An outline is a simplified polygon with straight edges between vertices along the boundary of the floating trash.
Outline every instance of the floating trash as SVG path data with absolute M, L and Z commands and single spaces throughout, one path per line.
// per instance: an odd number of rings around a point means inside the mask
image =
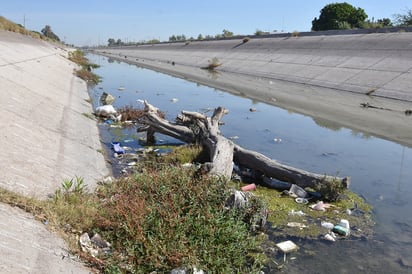
M 325 239 L 329 241 L 334 241 L 332 242 L 336 241 L 336 238 L 332 235 L 328 233 L 329 234 L 325 234 L 324 236 L 324 240 Z
M 289 240 L 276 244 L 276 248 L 277 246 L 281 251 L 285 253 L 289 253 L 297 250 L 298 248 L 298 246 L 296 244 Z
M 328 222 L 326 222 L 322 221 L 321 224 L 321 226 L 325 228 L 330 230 L 333 229 L 334 225 L 332 223 Z
M 121 146 L 119 142 L 112 142 L 111 144 L 113 148 L 114 151 L 118 154 L 124 154 L 125 152 L 125 150 Z

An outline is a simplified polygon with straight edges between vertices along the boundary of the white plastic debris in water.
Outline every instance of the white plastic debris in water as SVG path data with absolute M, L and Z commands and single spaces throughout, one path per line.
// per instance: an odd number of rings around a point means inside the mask
M 276 245 L 281 251 L 285 253 L 289 253 L 297 250 L 298 248 L 298 246 L 294 243 L 292 241 L 288 240 L 277 244 Z
M 334 241 L 332 242 L 336 241 L 335 237 L 332 236 L 334 235 L 328 234 L 327 233 L 324 237 L 325 239 L 329 241 Z
M 177 98 L 173 98 L 172 97 L 171 102 L 174 103 L 178 102 L 178 99 Z
M 120 91 L 124 91 L 125 89 L 126 88 L 122 86 L 117 89 Z
M 102 105 L 104 106 L 100 106 L 95 109 L 95 113 L 97 116 L 108 117 L 117 113 L 113 106 L 111 105 Z
M 347 229 L 350 229 L 349 221 L 345 219 L 341 219 L 339 225 Z
M 330 230 L 333 229 L 334 226 L 335 225 L 329 222 L 326 222 L 322 221 L 321 224 L 321 226 L 325 228 Z

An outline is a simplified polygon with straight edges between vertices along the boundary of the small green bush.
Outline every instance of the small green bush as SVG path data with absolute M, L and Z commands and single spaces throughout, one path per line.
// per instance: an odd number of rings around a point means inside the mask
M 228 191 L 223 181 L 195 175 L 194 169 L 183 169 L 179 167 L 165 164 L 156 168 L 152 167 L 144 170 L 144 172 L 118 181 L 114 187 L 101 192 L 101 198 L 107 201 L 100 206 L 101 213 L 95 220 L 94 227 L 98 229 L 103 236 L 113 244 L 114 250 L 112 257 L 113 263 L 123 269 L 132 269 L 137 273 L 149 273 L 153 271 L 164 273 L 181 266 L 194 266 L 210 273 L 223 273 L 248 272 L 252 269 L 248 265 L 250 258 L 248 254 L 257 249 L 257 242 L 249 234 L 247 226 L 238 212 L 226 210 L 223 206 L 228 195 Z

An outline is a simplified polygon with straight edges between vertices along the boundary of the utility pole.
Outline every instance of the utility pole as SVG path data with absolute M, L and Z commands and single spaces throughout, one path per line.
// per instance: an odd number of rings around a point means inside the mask
M 23 27 L 26 28 L 26 17 L 24 13 L 23 23 Z

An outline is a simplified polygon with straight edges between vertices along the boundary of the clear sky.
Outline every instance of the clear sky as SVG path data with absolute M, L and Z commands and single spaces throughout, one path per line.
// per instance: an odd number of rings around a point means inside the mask
M 167 41 L 171 35 L 179 35 L 183 34 L 187 37 L 192 37 L 221 34 L 224 29 L 240 35 L 254 34 L 256 30 L 269 31 L 275 30 L 288 32 L 299 31 L 310 31 L 312 19 L 319 16 L 321 10 L 325 5 L 336 2 L 346 2 L 331 0 L 285 0 L 281 1 L 271 0 L 209 0 L 203 1 L 193 0 L 27 0 L 2 0 L 0 14 L 8 19 L 26 26 L 30 30 L 40 31 L 45 25 L 50 25 L 54 33 L 66 42 L 77 46 L 88 45 L 107 44 L 108 38 L 120 39 L 127 42 L 156 39 Z M 412 8 L 412 2 L 408 0 L 354 0 L 347 0 L 351 5 L 364 9 L 370 19 L 392 18 L 395 13 L 403 13 Z

